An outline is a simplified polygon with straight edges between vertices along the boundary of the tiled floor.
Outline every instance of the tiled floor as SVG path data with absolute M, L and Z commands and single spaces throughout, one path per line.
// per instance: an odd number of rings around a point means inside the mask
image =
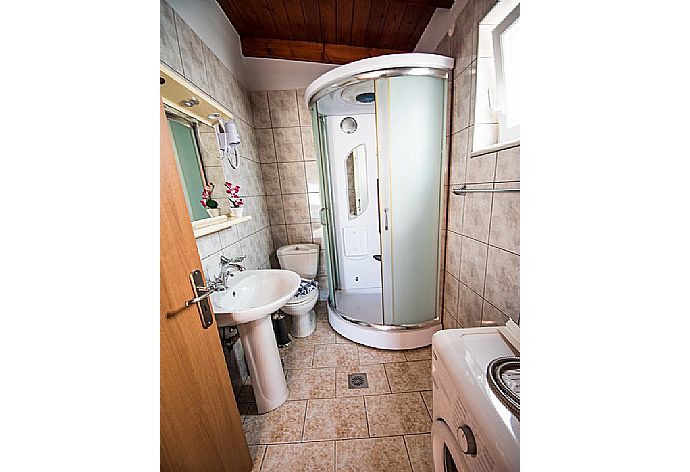
M 290 394 L 287 402 L 274 411 L 259 416 L 256 412 L 250 380 L 238 395 L 238 404 L 256 472 L 326 471 L 409 472 L 433 472 L 430 434 L 432 405 L 431 378 L 431 351 L 429 347 L 410 351 L 388 351 L 375 349 L 356 344 L 335 333 L 328 323 L 324 304 L 317 305 L 318 318 L 316 331 L 307 338 L 294 340 L 290 346 L 281 350 Z M 348 373 L 367 373 L 368 388 L 348 389 Z

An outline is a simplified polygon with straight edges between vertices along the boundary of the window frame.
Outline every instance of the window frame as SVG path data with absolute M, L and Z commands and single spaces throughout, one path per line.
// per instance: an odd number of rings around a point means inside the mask
M 506 117 L 507 96 L 503 56 L 504 56 L 501 41 L 501 35 L 518 21 L 520 17 L 520 3 L 492 30 L 492 37 L 496 78 L 497 97 L 501 105 L 498 111 L 499 125 L 499 143 L 505 142 L 520 138 L 520 124 L 515 125 L 507 128 Z

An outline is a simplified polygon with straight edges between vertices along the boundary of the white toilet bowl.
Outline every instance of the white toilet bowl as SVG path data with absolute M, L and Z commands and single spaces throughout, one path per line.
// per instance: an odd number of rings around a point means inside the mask
M 316 315 L 314 307 L 318 300 L 319 294 L 319 290 L 313 290 L 307 294 L 297 297 L 293 297 L 287 304 L 282 307 L 283 312 L 291 316 L 291 321 L 290 334 L 294 337 L 300 338 L 310 336 L 316 328 Z
M 315 278 L 317 273 L 319 254 L 319 245 L 306 243 L 304 244 L 293 244 L 280 247 L 276 252 L 281 268 L 294 271 L 304 279 L 311 280 Z M 319 290 L 313 290 L 306 294 L 292 298 L 281 308 L 284 313 L 290 315 L 292 320 L 290 333 L 293 337 L 302 338 L 312 334 L 316 326 L 316 315 L 313 309 L 319 298 Z

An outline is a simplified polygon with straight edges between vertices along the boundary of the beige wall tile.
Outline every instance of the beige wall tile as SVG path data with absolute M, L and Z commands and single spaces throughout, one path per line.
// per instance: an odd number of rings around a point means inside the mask
M 461 236 L 451 231 L 447 232 L 446 257 L 445 270 L 449 272 L 454 277 L 458 279 L 459 275 L 461 248 Z
M 458 233 L 462 232 L 463 215 L 464 209 L 465 195 L 456 195 L 451 192 L 449 195 L 447 224 L 447 230 Z
M 462 234 L 483 242 L 488 242 L 491 217 L 491 206 L 493 193 L 468 193 L 465 197 L 463 216 Z M 482 185 L 467 185 L 467 189 L 491 189 L 493 184 L 484 184 Z
M 494 180 L 496 165 L 496 153 L 490 153 L 474 157 L 469 158 L 467 164 L 467 172 L 466 179 L 468 183 L 476 183 L 493 182 Z
M 505 325 L 510 318 L 485 300 L 483 301 L 482 322 L 482 326 L 501 326 Z
M 281 193 L 280 182 L 278 171 L 277 164 L 274 163 L 270 164 L 261 164 L 262 177 L 264 189 L 266 195 L 277 195 Z
M 174 17 L 174 13 L 172 9 L 165 1 L 160 1 L 160 60 L 182 75 L 182 65 Z
M 519 254 L 520 252 L 520 195 L 518 191 L 515 193 L 494 193 L 491 217 L 491 228 L 489 240 L 489 244 Z M 495 188 L 510 188 L 519 187 L 519 183 L 506 183 L 502 184 L 495 184 Z
M 341 439 L 362 438 L 368 437 L 367 421 L 363 397 L 351 397 L 347 398 L 317 399 L 308 401 L 304 426 L 303 441 L 315 441 Z
M 452 135 L 450 163 L 450 185 L 464 184 L 466 180 L 466 164 L 468 152 L 468 128 Z
M 288 243 L 292 244 L 312 243 L 311 234 L 311 228 L 310 224 L 286 224 Z
M 209 92 L 209 85 L 206 74 L 206 70 L 203 50 L 205 46 L 201 40 L 187 24 L 175 13 L 175 22 L 180 49 L 183 73 L 184 77 L 188 79 L 204 91 Z
M 289 163 L 278 163 L 278 168 L 280 179 L 281 190 L 283 194 L 305 194 L 305 200 L 303 203 L 304 209 L 308 214 L 306 195 L 307 188 L 306 179 L 305 166 L 303 162 L 293 162 Z
M 484 279 L 486 271 L 487 251 L 488 245 L 463 236 L 462 239 L 460 274 L 459 280 L 481 296 L 484 292 Z
M 292 127 L 288 128 L 274 128 L 273 131 L 277 160 L 279 162 L 283 162 L 304 161 L 303 156 L 301 135 L 299 127 Z
M 282 127 L 299 126 L 299 120 L 297 106 L 297 96 L 295 90 L 272 90 L 268 92 L 268 100 L 271 118 L 271 123 L 273 128 Z
M 520 257 L 516 255 L 497 248 L 489 247 L 487 266 L 485 299 L 500 310 L 509 316 L 514 319 L 518 319 L 520 311 L 519 272 Z
M 452 132 L 454 134 L 466 128 L 470 125 L 471 105 L 471 80 L 474 78 L 469 68 L 456 77 L 454 84 L 454 93 L 452 127 Z
M 268 110 L 268 93 L 264 90 L 252 90 L 250 93 L 250 97 L 252 110 L 252 114 L 254 118 L 254 127 L 259 128 L 271 128 L 271 116 Z
M 310 223 L 310 220 L 307 194 L 284 194 L 282 197 L 286 224 Z
M 448 311 L 453 317 L 457 317 L 457 307 L 458 285 L 458 280 L 446 271 L 445 277 L 444 290 L 444 309 Z
M 297 90 L 297 100 L 298 106 L 299 122 L 300 126 L 312 126 L 311 115 L 310 111 L 306 102 L 304 98 L 305 89 Z
M 319 176 L 317 162 L 315 161 L 309 161 L 305 163 L 305 167 L 307 183 L 307 192 L 319 192 L 320 190 Z
M 268 212 L 271 225 L 285 225 L 285 217 L 283 209 L 282 197 L 279 194 L 274 196 L 267 196 L 266 199 L 268 207 Z
M 259 129 L 255 131 L 257 143 L 259 159 L 261 163 L 269 163 L 276 162 L 276 153 L 273 135 L 273 130 L 269 129 Z
M 515 181 L 520 180 L 520 147 L 519 146 L 504 150 L 498 152 L 497 166 L 496 171 L 496 181 Z
M 313 161 L 316 159 L 315 150 L 315 146 L 313 132 L 311 127 L 301 127 L 300 129 L 302 142 L 304 161 Z
M 285 225 L 272 225 L 270 228 L 273 241 L 273 245 L 275 250 L 276 250 L 282 246 L 289 244 L 287 237 L 287 231 Z
M 465 328 L 481 326 L 482 308 L 483 299 L 477 294 L 462 283 L 459 283 L 458 288 L 458 307 L 457 320 Z

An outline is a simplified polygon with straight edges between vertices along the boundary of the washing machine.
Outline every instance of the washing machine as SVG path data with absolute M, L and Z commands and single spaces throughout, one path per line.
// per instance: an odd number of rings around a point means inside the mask
M 434 334 L 432 340 L 433 422 L 431 429 L 434 467 L 435 472 L 519 472 L 519 451 L 520 433 L 519 410 L 519 326 L 510 321 L 507 326 L 443 330 Z

